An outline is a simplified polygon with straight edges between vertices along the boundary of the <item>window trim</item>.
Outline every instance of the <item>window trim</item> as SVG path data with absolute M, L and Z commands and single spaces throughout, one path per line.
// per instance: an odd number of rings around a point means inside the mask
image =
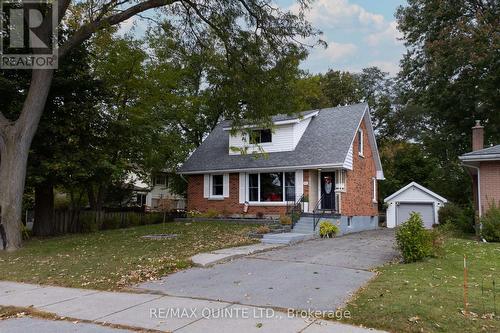
M 364 134 L 363 129 L 359 128 L 357 133 L 358 137 L 358 155 L 362 157 L 364 157 Z
M 254 129 L 250 135 L 249 142 L 249 143 L 254 145 L 271 144 L 273 141 L 273 133 L 271 129 Z M 270 141 L 267 141 L 263 142 L 262 139 L 262 132 L 264 131 L 269 131 L 270 137 Z M 253 134 L 255 133 L 258 132 L 258 136 L 256 135 L 254 136 Z M 253 139 L 259 139 L 254 141 Z
M 272 172 L 262 172 L 246 173 L 246 197 L 250 205 L 282 205 L 292 201 L 286 200 L 286 173 L 293 173 L 295 178 L 297 171 L 284 171 L 274 172 L 275 173 L 281 173 L 282 177 L 281 182 L 282 180 L 282 201 L 261 201 L 261 174 L 269 174 L 274 173 Z M 250 175 L 254 175 L 258 175 L 258 196 L 257 194 L 258 201 L 250 201 Z M 295 197 L 293 201 L 295 202 L 297 195 L 297 188 L 296 177 L 295 180 L 294 186 L 295 190 Z
M 224 174 L 211 174 L 209 180 L 209 188 L 210 190 L 209 195 L 210 193 L 209 198 L 216 199 L 223 199 L 224 197 Z M 214 177 L 216 176 L 221 176 L 222 178 L 222 185 L 221 183 L 222 189 L 222 194 L 220 195 L 214 194 Z

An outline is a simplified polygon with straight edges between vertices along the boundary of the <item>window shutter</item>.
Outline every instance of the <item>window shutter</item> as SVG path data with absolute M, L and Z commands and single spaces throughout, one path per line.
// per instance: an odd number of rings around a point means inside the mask
M 246 174 L 244 173 L 240 173 L 239 176 L 239 202 L 240 204 L 244 204 L 246 200 Z
M 295 180 L 296 202 L 304 193 L 304 189 L 303 174 L 303 170 L 297 170 L 295 173 Z
M 209 198 L 210 196 L 210 175 L 208 174 L 204 174 L 204 198 Z
M 229 174 L 223 174 L 223 196 L 225 197 L 229 197 Z

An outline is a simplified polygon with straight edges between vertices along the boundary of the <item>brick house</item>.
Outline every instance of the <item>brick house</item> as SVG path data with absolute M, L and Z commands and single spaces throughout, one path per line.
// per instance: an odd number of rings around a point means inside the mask
M 459 157 L 463 164 L 467 169 L 472 177 L 473 185 L 473 197 L 476 211 L 480 217 L 487 211 L 493 202 L 498 205 L 500 202 L 500 145 L 484 148 L 484 128 L 478 121 L 472 129 L 472 152 L 467 153 Z
M 250 127 L 235 134 L 231 130 L 231 122 L 221 122 L 178 171 L 188 180 L 187 201 L 187 210 L 197 210 L 201 212 L 214 211 L 226 216 L 260 216 L 275 217 L 286 213 L 290 207 L 299 202 L 302 215 L 322 212 L 337 216 L 348 232 L 378 227 L 377 181 L 384 177 L 368 105 L 363 103 L 349 106 L 307 111 L 295 116 L 282 115 L 273 117 L 273 130 Z M 264 156 L 257 154 L 265 150 Z

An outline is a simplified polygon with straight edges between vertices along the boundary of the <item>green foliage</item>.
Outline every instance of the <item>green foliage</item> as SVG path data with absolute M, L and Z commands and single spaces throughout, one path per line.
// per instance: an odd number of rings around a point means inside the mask
M 85 212 L 81 212 L 79 218 L 79 222 L 81 226 L 81 229 L 83 233 L 91 233 L 96 232 L 100 229 L 100 225 L 97 219 L 96 220 L 96 215 L 91 212 L 89 213 Z
M 475 216 L 475 212 L 473 208 L 469 206 L 462 207 L 456 204 L 452 203 L 448 203 L 441 207 L 438 212 L 438 217 L 441 225 L 448 225 L 450 229 L 454 229 L 457 231 L 465 233 L 474 233 Z
M 290 216 L 286 215 L 281 215 L 280 218 L 280 223 L 283 225 L 291 225 L 292 223 L 292 218 Z
M 332 238 L 336 235 L 337 235 L 339 231 L 339 227 L 331 222 L 329 221 L 323 221 L 320 223 L 320 227 L 319 232 L 321 237 L 324 238 Z
M 419 261 L 431 255 L 432 253 L 432 239 L 430 233 L 424 228 L 422 219 L 419 213 L 412 212 L 408 221 L 405 222 L 396 229 L 396 240 L 397 246 L 403 258 L 404 262 L 409 263 Z
M 482 229 L 481 233 L 485 240 L 491 242 L 500 242 L 500 206 L 494 203 L 491 203 L 488 209 L 481 219 Z
M 111 230 L 120 228 L 121 224 L 121 218 L 120 214 L 111 214 L 102 219 L 102 229 L 107 230 Z
M 208 211 L 202 214 L 202 217 L 209 218 L 217 218 L 220 214 L 217 210 L 211 209 L 208 210 Z
M 141 220 L 141 216 L 137 213 L 130 212 L 132 213 L 126 213 L 124 216 L 124 226 L 127 227 L 138 226 L 142 224 Z
M 398 9 L 396 17 L 408 50 L 401 62 L 402 71 L 398 74 L 399 104 L 395 109 L 395 115 L 399 121 L 400 135 L 420 144 L 427 155 L 437 159 L 435 167 L 437 175 L 433 178 L 434 190 L 454 202 L 467 204 L 471 197 L 470 177 L 463 169 L 457 157 L 471 150 L 471 129 L 476 119 L 487 122 L 485 144 L 500 142 L 500 121 L 498 85 L 500 74 L 500 64 L 498 60 L 499 22 L 500 7 L 498 1 L 438 0 L 410 0 Z

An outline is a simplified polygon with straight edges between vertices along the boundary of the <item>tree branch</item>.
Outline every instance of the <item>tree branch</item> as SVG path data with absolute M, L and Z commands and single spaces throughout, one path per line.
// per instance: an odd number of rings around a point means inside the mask
M 130 18 L 135 15 L 151 9 L 171 5 L 181 0 L 148 0 L 133 6 L 119 13 L 90 22 L 84 25 L 72 36 L 63 44 L 59 50 L 59 57 L 62 58 L 67 54 L 69 50 L 85 41 L 92 36 L 93 33 L 100 29 L 118 24 Z

